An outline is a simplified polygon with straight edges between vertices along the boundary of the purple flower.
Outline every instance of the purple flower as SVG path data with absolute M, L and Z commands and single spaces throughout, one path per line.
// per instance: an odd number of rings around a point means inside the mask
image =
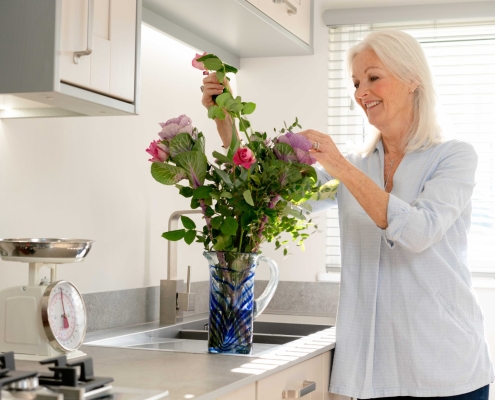
M 285 143 L 291 146 L 295 153 L 294 155 L 286 155 L 282 154 L 275 149 L 274 151 L 278 159 L 285 161 L 290 161 L 302 163 L 310 165 L 314 164 L 317 160 L 308 152 L 311 148 L 311 144 L 310 140 L 303 136 L 299 134 L 288 131 L 286 134 L 280 136 L 276 139 L 276 143 Z
M 188 133 L 194 138 L 194 128 L 191 124 L 191 119 L 185 115 L 181 115 L 177 118 L 171 119 L 164 123 L 160 123 L 161 128 L 162 126 L 162 131 L 158 133 L 162 140 L 170 140 L 180 133 Z

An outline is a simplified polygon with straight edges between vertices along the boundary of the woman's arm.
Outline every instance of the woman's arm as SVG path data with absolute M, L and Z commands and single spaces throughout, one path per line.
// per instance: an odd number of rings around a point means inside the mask
M 207 109 L 216 104 L 211 96 L 222 94 L 224 86 L 219 83 L 215 73 L 211 73 L 203 79 L 203 90 L 202 103 Z M 230 115 L 226 113 L 225 119 L 223 120 L 216 118 L 215 121 L 217 128 L 217 130 L 223 143 L 223 148 L 228 148 L 230 145 L 232 137 L 232 125 L 233 121 Z M 225 78 L 224 83 L 230 90 L 227 80 Z
M 365 174 L 349 162 L 340 152 L 333 141 L 329 136 L 313 130 L 307 130 L 300 133 L 313 142 L 319 141 L 320 145 L 318 151 L 312 151 L 312 154 L 325 169 L 329 174 L 343 183 L 378 227 L 384 229 L 388 227 L 387 213 L 389 194 L 381 188 Z

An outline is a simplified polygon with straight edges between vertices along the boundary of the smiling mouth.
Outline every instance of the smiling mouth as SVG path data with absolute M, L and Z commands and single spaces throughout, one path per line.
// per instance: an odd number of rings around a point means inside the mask
M 368 110 L 372 108 L 381 103 L 381 101 L 376 101 L 368 103 L 365 105 Z

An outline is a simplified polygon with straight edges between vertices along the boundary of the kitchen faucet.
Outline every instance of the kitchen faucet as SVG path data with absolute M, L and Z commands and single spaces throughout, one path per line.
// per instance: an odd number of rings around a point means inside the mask
M 194 311 L 195 307 L 195 294 L 190 292 L 190 267 L 188 267 L 187 280 L 187 289 L 183 280 L 177 280 L 177 242 L 168 240 L 167 271 L 167 280 L 160 280 L 160 324 L 175 324 L 183 321 L 184 311 Z M 177 229 L 180 216 L 187 214 L 198 214 L 203 212 L 200 210 L 180 210 L 172 213 L 169 219 L 168 226 L 169 231 Z

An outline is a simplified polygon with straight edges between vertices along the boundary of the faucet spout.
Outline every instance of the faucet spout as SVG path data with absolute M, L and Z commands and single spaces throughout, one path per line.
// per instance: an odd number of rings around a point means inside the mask
M 193 311 L 195 308 L 195 294 L 190 292 L 190 272 L 188 268 L 187 292 L 183 280 L 177 280 L 177 242 L 168 240 L 167 270 L 167 280 L 160 280 L 160 324 L 175 324 L 183 320 L 183 311 Z M 179 220 L 182 215 L 191 214 L 201 214 L 202 210 L 180 210 L 172 213 L 169 219 L 168 226 L 169 231 L 177 229 Z

